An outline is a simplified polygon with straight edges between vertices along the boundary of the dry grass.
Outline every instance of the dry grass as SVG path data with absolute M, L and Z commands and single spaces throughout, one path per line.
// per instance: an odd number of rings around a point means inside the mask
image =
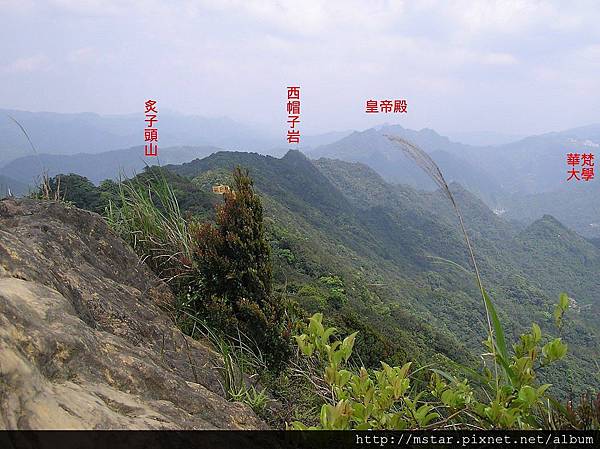
M 50 183 L 50 179 L 48 175 L 48 171 L 44 168 L 39 154 L 29 135 L 23 125 L 12 116 L 8 115 L 8 118 L 16 124 L 25 136 L 40 166 L 41 179 L 38 188 L 38 192 L 36 196 L 44 200 L 50 200 L 59 201 L 61 200 L 60 191 L 60 179 L 58 177 L 56 189 L 52 189 Z
M 450 201 L 458 217 L 460 225 L 474 270 L 477 284 L 481 294 L 486 314 L 489 339 L 490 339 L 497 385 L 499 381 L 497 365 L 496 361 L 497 359 L 496 349 L 500 354 L 506 362 L 508 358 L 504 335 L 493 306 L 484 288 L 482 280 L 473 247 L 470 241 L 460 209 L 450 189 L 440 168 L 426 152 L 412 142 L 397 136 L 389 135 L 385 135 L 388 139 L 399 146 L 407 156 L 415 162 L 438 186 L 442 192 Z M 493 327 L 496 331 L 494 336 Z M 495 322 L 492 328 L 492 321 Z

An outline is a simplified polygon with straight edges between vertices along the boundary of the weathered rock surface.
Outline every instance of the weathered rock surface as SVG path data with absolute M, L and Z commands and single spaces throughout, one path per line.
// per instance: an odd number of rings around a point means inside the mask
M 56 203 L 6 199 L 0 202 L 0 429 L 245 429 L 266 427 L 246 405 L 226 401 L 222 395 L 215 366 L 216 356 L 208 346 L 184 336 L 173 324 L 162 306 L 173 301 L 171 293 L 118 237 L 114 235 L 98 215 Z

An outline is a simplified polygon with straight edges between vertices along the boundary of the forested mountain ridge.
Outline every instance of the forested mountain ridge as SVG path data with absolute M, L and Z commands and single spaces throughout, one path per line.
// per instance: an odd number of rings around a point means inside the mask
M 314 159 L 323 157 L 363 163 L 375 169 L 387 182 L 407 184 L 420 189 L 435 190 L 435 185 L 403 153 L 386 138 L 385 134 L 400 135 L 426 150 L 442 169 L 449 182 L 457 182 L 483 200 L 492 209 L 510 219 L 529 224 L 549 213 L 588 239 L 600 237 L 600 208 L 597 179 L 587 182 L 566 182 L 567 167 L 564 156 L 569 152 L 596 152 L 600 145 L 600 125 L 591 125 L 563 131 L 530 136 L 511 142 L 498 145 L 470 145 L 454 141 L 430 129 L 413 130 L 397 125 L 385 125 L 358 132 L 335 132 L 305 137 L 307 156 Z M 107 178 L 117 179 L 122 172 L 131 177 L 147 164 L 157 164 L 156 158 L 143 158 L 143 147 L 126 147 L 139 143 L 135 115 L 115 116 L 100 116 L 96 114 L 61 114 L 0 110 L 0 128 L 5 138 L 0 157 L 0 174 L 13 179 L 4 183 L 14 192 L 22 193 L 39 183 L 42 170 L 50 176 L 71 172 L 83 175 L 97 183 Z M 174 114 L 166 111 L 161 129 L 161 164 L 179 164 L 198 157 L 204 157 L 220 149 L 259 150 L 264 154 L 285 154 L 276 139 L 264 138 L 256 130 L 241 127 L 226 119 L 212 119 Z M 14 116 L 27 129 L 40 155 L 35 156 L 18 126 L 2 114 Z M 231 129 L 237 130 L 234 136 L 228 136 Z
M 562 291 L 566 291 L 589 312 L 580 315 L 582 326 L 598 338 L 597 320 L 600 315 L 600 282 L 594 274 L 600 271 L 600 253 L 595 246 L 548 215 L 525 228 L 521 224 L 508 222 L 490 211 L 482 201 L 457 184 L 450 187 L 459 205 L 478 257 L 484 278 L 498 288 L 496 296 L 499 303 L 503 303 L 514 312 L 508 319 L 513 322 L 523 321 L 522 312 L 512 309 L 515 303 L 533 310 Z M 460 263 L 465 267 L 470 266 L 462 254 L 456 258 L 450 257 L 453 248 L 462 248 L 461 235 L 452 236 L 458 225 L 456 215 L 445 196 L 438 192 L 418 192 L 409 187 L 388 185 L 373 171 L 360 164 L 343 163 L 336 161 L 321 159 L 315 162 L 341 189 L 357 200 L 362 200 L 365 205 L 370 202 L 382 205 L 387 203 L 389 208 L 398 210 L 397 217 L 410 211 L 435 211 L 438 222 L 444 222 L 450 231 L 445 239 L 453 243 L 445 248 L 434 239 L 434 244 L 438 249 L 437 254 L 429 248 L 422 250 Z M 413 236 L 419 237 L 420 233 L 412 232 Z M 372 191 L 381 192 L 373 196 Z
M 361 318 L 375 329 L 394 329 L 394 323 L 404 323 L 395 329 L 413 323 L 429 324 L 457 347 L 463 342 L 470 351 L 478 347 L 484 333 L 482 309 L 472 277 L 443 261 L 447 259 L 469 269 L 469 264 L 465 248 L 451 207 L 439 192 L 419 192 L 409 187 L 389 185 L 372 170 L 362 165 L 322 159 L 313 163 L 293 150 L 281 159 L 246 153 L 217 153 L 207 158 L 178 166 L 166 167 L 181 175 L 192 177 L 195 183 L 208 187 L 212 179 L 222 181 L 230 169 L 237 165 L 248 167 L 263 198 L 271 227 L 280 280 L 287 283 L 288 293 L 311 310 L 319 310 L 332 304 L 320 304 L 323 277 L 339 277 L 345 286 L 346 302 L 340 310 L 349 309 L 348 315 L 361 310 Z M 595 258 L 591 257 L 582 267 L 591 274 L 584 279 L 557 272 L 545 258 L 546 252 L 551 251 L 568 260 L 574 255 L 563 249 L 553 235 L 539 236 L 536 231 L 537 223 L 526 229 L 513 225 L 490 211 L 481 201 L 459 186 L 453 186 L 475 246 L 487 287 L 497 303 L 503 320 L 511 333 L 517 333 L 533 319 L 543 327 L 551 328 L 551 308 L 556 298 L 556 289 L 577 292 L 577 301 L 585 303 L 596 313 L 598 282 L 592 274 L 597 267 Z M 572 328 L 565 337 L 583 358 L 569 362 L 569 381 L 574 385 L 600 381 L 588 375 L 596 371 L 592 360 L 597 357 L 598 339 L 597 315 L 587 315 L 574 311 Z M 425 335 L 420 327 L 404 337 L 404 342 Z M 353 289 L 369 290 L 370 296 L 355 297 Z M 598 251 L 590 244 L 585 251 Z M 586 241 L 577 236 L 578 245 Z M 548 285 L 548 276 L 556 280 Z M 580 293 L 585 289 L 588 293 L 582 297 Z M 367 312 L 377 310 L 377 316 Z
M 389 182 L 407 184 L 419 188 L 433 190 L 436 186 L 427 176 L 419 170 L 415 170 L 414 163 L 404 155 L 403 151 L 385 137 L 385 134 L 396 134 L 413 141 L 425 149 L 444 171 L 449 181 L 458 181 L 472 191 L 477 193 L 491 203 L 495 200 L 495 196 L 502 190 L 492 173 L 488 173 L 474 166 L 468 159 L 466 153 L 470 146 L 452 142 L 448 138 L 438 135 L 435 131 L 428 129 L 415 131 L 398 126 L 387 126 L 379 129 L 372 128 L 361 132 L 356 132 L 336 142 L 322 146 L 308 152 L 310 158 L 318 158 L 323 157 L 353 162 L 361 162 L 374 169 Z
M 210 146 L 182 146 L 161 148 L 160 158 L 150 158 L 144 157 L 144 146 L 134 146 L 134 147 L 97 153 L 53 154 L 44 154 L 24 156 L 8 163 L 0 169 L 0 177 L 4 174 L 9 176 L 22 184 L 34 186 L 38 184 L 43 171 L 51 177 L 61 173 L 75 173 L 86 177 L 96 184 L 105 179 L 118 179 L 122 176 L 132 177 L 141 172 L 147 165 L 172 164 L 177 164 L 200 157 L 204 157 L 222 149 Z
M 574 185 L 567 185 L 555 191 L 524 195 L 520 194 L 515 194 L 505 198 L 506 210 L 505 214 L 507 218 L 527 222 L 531 222 L 547 214 L 553 216 L 572 229 L 583 236 L 590 238 L 600 238 L 600 181 L 595 179 L 587 183 L 581 183 Z
M 455 213 L 447 199 L 439 192 L 424 192 L 405 185 L 391 185 L 366 165 L 328 159 L 310 160 L 298 151 L 291 151 L 281 158 L 238 152 L 221 152 L 184 164 L 151 169 L 136 179 L 148 177 L 152 171 L 162 172 L 175 191 L 182 211 L 210 219 L 214 218 L 213 207 L 221 199 L 211 191 L 214 184 L 231 184 L 232 169 L 239 166 L 248 168 L 263 202 L 266 228 L 274 260 L 275 289 L 278 293 L 295 301 L 308 313 L 323 312 L 342 333 L 360 330 L 361 337 L 356 352 L 366 365 L 375 365 L 381 360 L 397 363 L 410 360 L 423 365 L 434 359 L 443 365 L 450 359 L 474 365 L 485 335 L 485 313 L 470 267 L 470 263 Z M 511 340 L 535 321 L 547 332 L 554 332 L 552 310 L 559 292 L 566 291 L 574 300 L 574 308 L 568 313 L 569 324 L 561 335 L 571 348 L 568 358 L 549 379 L 565 395 L 570 388 L 577 391 L 600 384 L 594 361 L 598 359 L 600 281 L 592 274 L 600 271 L 600 250 L 549 216 L 527 227 L 512 223 L 495 214 L 479 198 L 455 183 L 451 188 L 460 207 L 477 256 L 486 288 L 497 306 L 500 317 Z M 67 176 L 61 182 L 76 205 L 100 211 L 117 187 L 114 183 L 103 183 L 99 188 L 79 177 Z
M 525 194 L 555 191 L 566 185 L 565 156 L 568 152 L 593 152 L 600 148 L 600 125 L 596 124 L 562 131 L 530 136 L 506 144 L 477 146 L 455 142 L 427 128 L 417 131 L 397 125 L 388 125 L 354 133 L 336 142 L 318 147 L 308 152 L 311 158 L 327 157 L 353 162 L 362 162 L 374 169 L 389 182 L 409 184 L 419 188 L 430 188 L 434 185 L 419 173 L 412 170 L 412 163 L 402 155 L 402 151 L 387 139 L 384 135 L 397 135 L 417 144 L 432 156 L 444 171 L 449 181 L 455 180 L 474 193 L 480 194 L 489 203 L 502 199 L 494 196 L 516 193 Z
M 600 125 L 592 125 L 563 131 L 531 136 L 512 142 L 500 145 L 475 146 L 454 142 L 430 129 L 414 130 L 404 128 L 398 125 L 390 125 L 354 133 L 336 142 L 310 150 L 307 154 L 312 158 L 326 157 L 352 162 L 361 162 L 376 170 L 387 182 L 407 184 L 422 189 L 433 190 L 436 186 L 403 154 L 402 150 L 387 140 L 386 134 L 397 135 L 417 144 L 427 152 L 441 168 L 449 182 L 455 181 L 482 199 L 490 207 L 512 219 L 528 224 L 550 213 L 586 237 L 600 237 L 600 210 L 597 179 L 586 182 L 567 182 L 566 154 L 570 152 L 595 154 L 600 146 Z

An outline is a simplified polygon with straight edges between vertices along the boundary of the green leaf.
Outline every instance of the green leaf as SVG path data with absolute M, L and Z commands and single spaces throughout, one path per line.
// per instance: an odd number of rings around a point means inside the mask
M 536 390 L 532 387 L 528 385 L 524 385 L 520 390 L 518 396 L 519 399 L 530 406 L 534 404 L 537 400 L 537 394 Z
M 352 375 L 352 373 L 346 370 L 340 370 L 338 373 L 337 385 L 341 387 L 343 387 L 347 384 L 350 379 Z
M 352 353 L 353 347 L 355 340 L 356 336 L 359 332 L 354 332 L 354 333 L 348 336 L 343 340 L 342 344 L 342 348 L 344 355 L 344 360 L 347 361 L 350 357 Z
M 308 329 L 311 334 L 319 337 L 323 335 L 324 329 L 322 324 L 322 320 L 323 316 L 321 313 L 315 313 L 309 320 L 309 325 Z
M 560 306 L 561 305 L 557 305 L 555 308 L 553 315 L 555 323 L 555 325 L 560 329 L 562 317 L 564 312 L 563 311 Z
M 482 290 L 485 301 L 489 311 L 496 338 L 495 338 L 498 351 L 504 360 L 508 360 L 508 352 L 503 329 L 501 323 L 498 318 L 497 313 L 493 304 L 485 290 Z
M 512 385 L 516 384 L 516 379 L 514 374 L 508 364 L 509 357 L 504 333 L 503 329 L 495 308 L 487 293 L 482 288 L 482 291 L 490 316 L 496 337 L 495 340 L 500 362 L 508 378 Z
M 321 338 L 324 344 L 327 344 L 329 341 L 330 336 L 336 331 L 336 328 L 332 327 L 330 327 L 325 330 Z
M 409 369 L 412 364 L 412 362 L 408 362 L 404 365 L 403 365 L 399 372 L 399 376 L 404 379 L 407 375 Z
M 432 420 L 440 416 L 437 412 L 429 413 L 433 408 L 433 406 L 426 404 L 418 408 L 415 413 L 415 417 L 418 423 L 421 427 L 425 426 Z
M 309 430 L 309 428 L 305 425 L 300 422 L 296 421 L 291 423 L 291 428 L 294 430 Z
M 517 383 L 517 377 L 514 372 L 514 370 L 510 367 L 505 359 L 499 355 L 498 356 L 498 361 L 499 361 L 507 376 L 511 385 L 511 386 L 515 386 Z
M 550 386 L 551 388 L 551 384 L 544 384 L 537 389 L 537 393 L 538 397 L 539 397 L 543 396 L 548 389 Z
M 545 362 L 548 363 L 562 359 L 566 355 L 568 348 L 568 346 L 562 342 L 561 338 L 556 338 L 550 342 L 545 345 L 542 349 L 542 353 L 546 359 Z
M 565 293 L 561 293 L 559 297 L 559 304 L 561 308 L 565 311 L 568 309 L 569 305 L 569 298 L 567 294 Z
M 487 383 L 488 379 L 473 369 L 462 365 L 458 363 L 448 359 L 447 363 L 470 376 L 474 380 L 475 380 L 484 384 Z M 432 369 L 432 371 L 437 372 L 441 375 L 447 378 L 442 371 Z M 453 377 L 449 379 L 451 382 L 456 379 Z
M 327 404 L 323 404 L 321 408 L 320 417 L 320 421 L 323 428 L 328 428 L 328 408 L 332 406 Z
M 448 389 L 443 392 L 440 398 L 442 402 L 446 405 L 450 406 L 454 406 L 454 405 L 456 401 L 456 393 L 450 389 Z
M 554 317 L 556 326 L 560 329 L 562 325 L 562 321 L 564 313 L 566 312 L 569 306 L 569 296 L 565 293 L 561 293 L 559 297 L 559 301 L 554 311 Z
M 444 371 L 440 370 L 436 368 L 432 368 L 431 371 L 443 377 L 447 380 L 452 383 L 456 382 L 456 381 L 455 377 L 448 373 Z
M 313 354 L 314 350 L 315 349 L 313 344 L 305 341 L 309 337 L 305 334 L 303 334 L 299 336 L 294 336 L 299 348 L 303 354 L 309 357 Z

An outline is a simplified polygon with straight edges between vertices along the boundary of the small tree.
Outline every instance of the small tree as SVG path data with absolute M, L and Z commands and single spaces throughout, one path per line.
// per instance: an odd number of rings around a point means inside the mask
M 206 223 L 195 228 L 192 232 L 195 248 L 193 253 L 199 275 L 192 303 L 195 309 L 226 332 L 230 333 L 242 330 L 255 340 L 272 366 L 277 366 L 288 357 L 290 349 L 284 334 L 284 306 L 272 296 L 272 269 L 270 257 L 270 248 L 264 234 L 262 203 L 253 188 L 253 182 L 247 171 L 237 167 L 233 173 L 234 185 L 233 191 L 224 193 L 224 203 L 217 208 L 216 225 Z

